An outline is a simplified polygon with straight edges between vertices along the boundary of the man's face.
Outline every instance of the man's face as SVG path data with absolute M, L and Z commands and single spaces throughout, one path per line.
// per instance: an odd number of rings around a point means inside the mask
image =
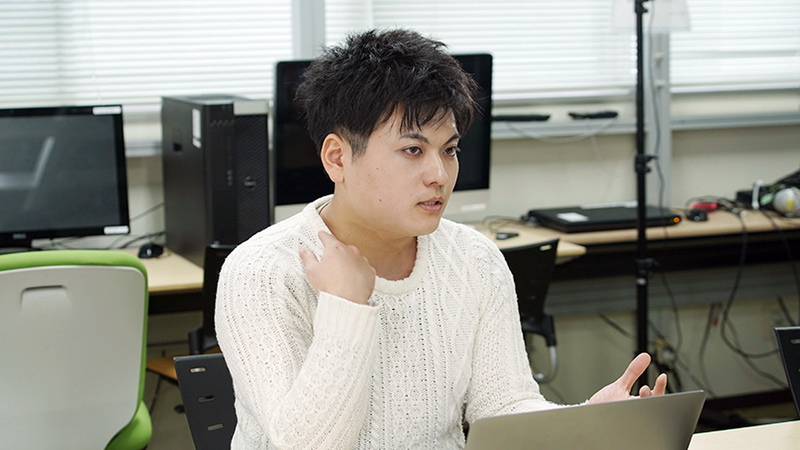
M 401 118 L 396 112 L 389 120 L 373 132 L 368 141 L 365 152 L 353 161 L 350 153 L 346 157 L 348 163 L 345 168 L 343 189 L 358 217 L 376 231 L 388 232 L 390 237 L 407 237 L 428 234 L 436 230 L 455 184 L 459 168 L 457 155 L 459 135 L 452 114 L 448 113 L 438 122 L 425 125 L 420 129 L 400 130 Z

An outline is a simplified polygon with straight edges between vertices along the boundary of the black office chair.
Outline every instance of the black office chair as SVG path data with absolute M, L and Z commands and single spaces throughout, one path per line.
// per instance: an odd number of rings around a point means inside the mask
M 188 333 L 189 355 L 196 355 L 208 352 L 218 352 L 214 321 L 214 313 L 219 273 L 225 259 L 236 245 L 229 245 L 211 244 L 206 247 L 204 257 L 204 277 L 201 295 L 202 319 L 201 326 Z M 149 372 L 157 374 L 158 378 L 153 401 L 151 405 L 152 410 L 161 390 L 161 381 L 165 380 L 173 384 L 177 384 L 177 376 L 172 356 L 163 356 L 147 361 L 146 368 Z M 176 405 L 175 410 L 179 412 L 184 412 L 184 405 Z
M 550 368 L 547 373 L 535 373 L 534 377 L 539 384 L 549 382 L 555 375 L 558 363 L 553 316 L 544 313 L 544 304 L 547 293 L 555 268 L 556 254 L 558 239 L 537 244 L 514 248 L 503 249 L 502 252 L 513 275 L 516 289 L 523 334 L 537 334 L 544 337 L 549 350 L 551 361 Z
M 787 378 L 798 416 L 800 417 L 800 326 L 782 327 L 774 328 Z
M 179 356 L 174 358 L 174 362 L 178 383 L 186 415 L 193 441 L 197 450 L 229 450 L 237 421 L 234 406 L 234 394 L 231 377 L 221 352 L 197 355 Z
M 220 270 L 225 259 L 236 246 L 234 245 L 212 244 L 206 247 L 204 255 L 204 278 L 201 296 L 202 312 L 202 322 L 201 326 L 191 331 L 188 336 L 189 350 L 192 355 L 204 353 L 217 346 L 217 342 L 215 332 L 214 317 L 217 287 Z

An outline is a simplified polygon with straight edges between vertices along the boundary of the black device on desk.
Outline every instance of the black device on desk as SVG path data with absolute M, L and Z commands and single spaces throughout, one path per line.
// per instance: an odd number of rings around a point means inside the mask
M 637 210 L 635 201 L 621 204 L 590 205 L 543 209 L 532 209 L 527 214 L 526 220 L 533 219 L 541 225 L 559 231 L 566 233 L 600 231 L 635 228 L 637 223 Z M 668 209 L 647 205 L 646 209 L 647 227 L 675 225 L 681 221 L 681 217 Z
M 140 246 L 138 254 L 138 258 L 156 258 L 163 254 L 163 246 L 152 242 L 148 242 Z
M 271 224 L 267 102 L 226 94 L 208 94 L 192 96 L 162 97 L 162 159 L 163 165 L 166 243 L 169 248 L 198 265 L 203 265 L 205 246 L 213 243 L 234 245 L 242 242 Z

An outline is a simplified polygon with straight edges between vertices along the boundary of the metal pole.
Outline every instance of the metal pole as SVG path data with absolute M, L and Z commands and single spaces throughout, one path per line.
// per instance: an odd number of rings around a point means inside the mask
M 637 153 L 635 161 L 635 169 L 637 176 L 637 248 L 636 271 L 637 298 L 636 309 L 636 354 L 648 351 L 648 319 L 649 315 L 648 302 L 648 287 L 653 265 L 653 260 L 647 257 L 646 216 L 646 187 L 645 176 L 650 170 L 647 165 L 653 157 L 645 154 L 644 119 L 644 69 L 643 14 L 648 11 L 643 7 L 646 0 L 635 0 L 637 43 L 637 75 L 636 98 L 637 117 L 636 122 L 636 145 Z M 636 383 L 637 392 L 641 386 L 649 384 L 648 369 Z

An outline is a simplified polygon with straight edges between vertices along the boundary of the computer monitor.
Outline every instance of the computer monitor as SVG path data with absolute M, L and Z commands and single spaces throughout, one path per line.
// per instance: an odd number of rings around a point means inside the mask
M 129 233 L 128 196 L 121 105 L 102 106 L 0 109 L 0 247 L 32 247 L 32 239 L 125 234 Z
M 273 158 L 272 187 L 274 211 L 272 218 L 277 222 L 298 212 L 308 203 L 320 197 L 333 192 L 333 185 L 324 170 L 315 146 L 308 133 L 305 121 L 302 117 L 302 105 L 295 98 L 297 88 L 303 79 L 301 75 L 311 60 L 278 61 L 276 68 L 276 81 L 273 106 Z M 491 156 L 492 58 L 491 54 L 459 54 L 453 55 L 474 78 L 479 86 L 475 96 L 482 112 L 461 139 L 459 145 L 462 151 L 459 155 L 460 170 L 458 179 L 444 216 L 457 220 L 476 220 L 481 218 L 488 205 Z

